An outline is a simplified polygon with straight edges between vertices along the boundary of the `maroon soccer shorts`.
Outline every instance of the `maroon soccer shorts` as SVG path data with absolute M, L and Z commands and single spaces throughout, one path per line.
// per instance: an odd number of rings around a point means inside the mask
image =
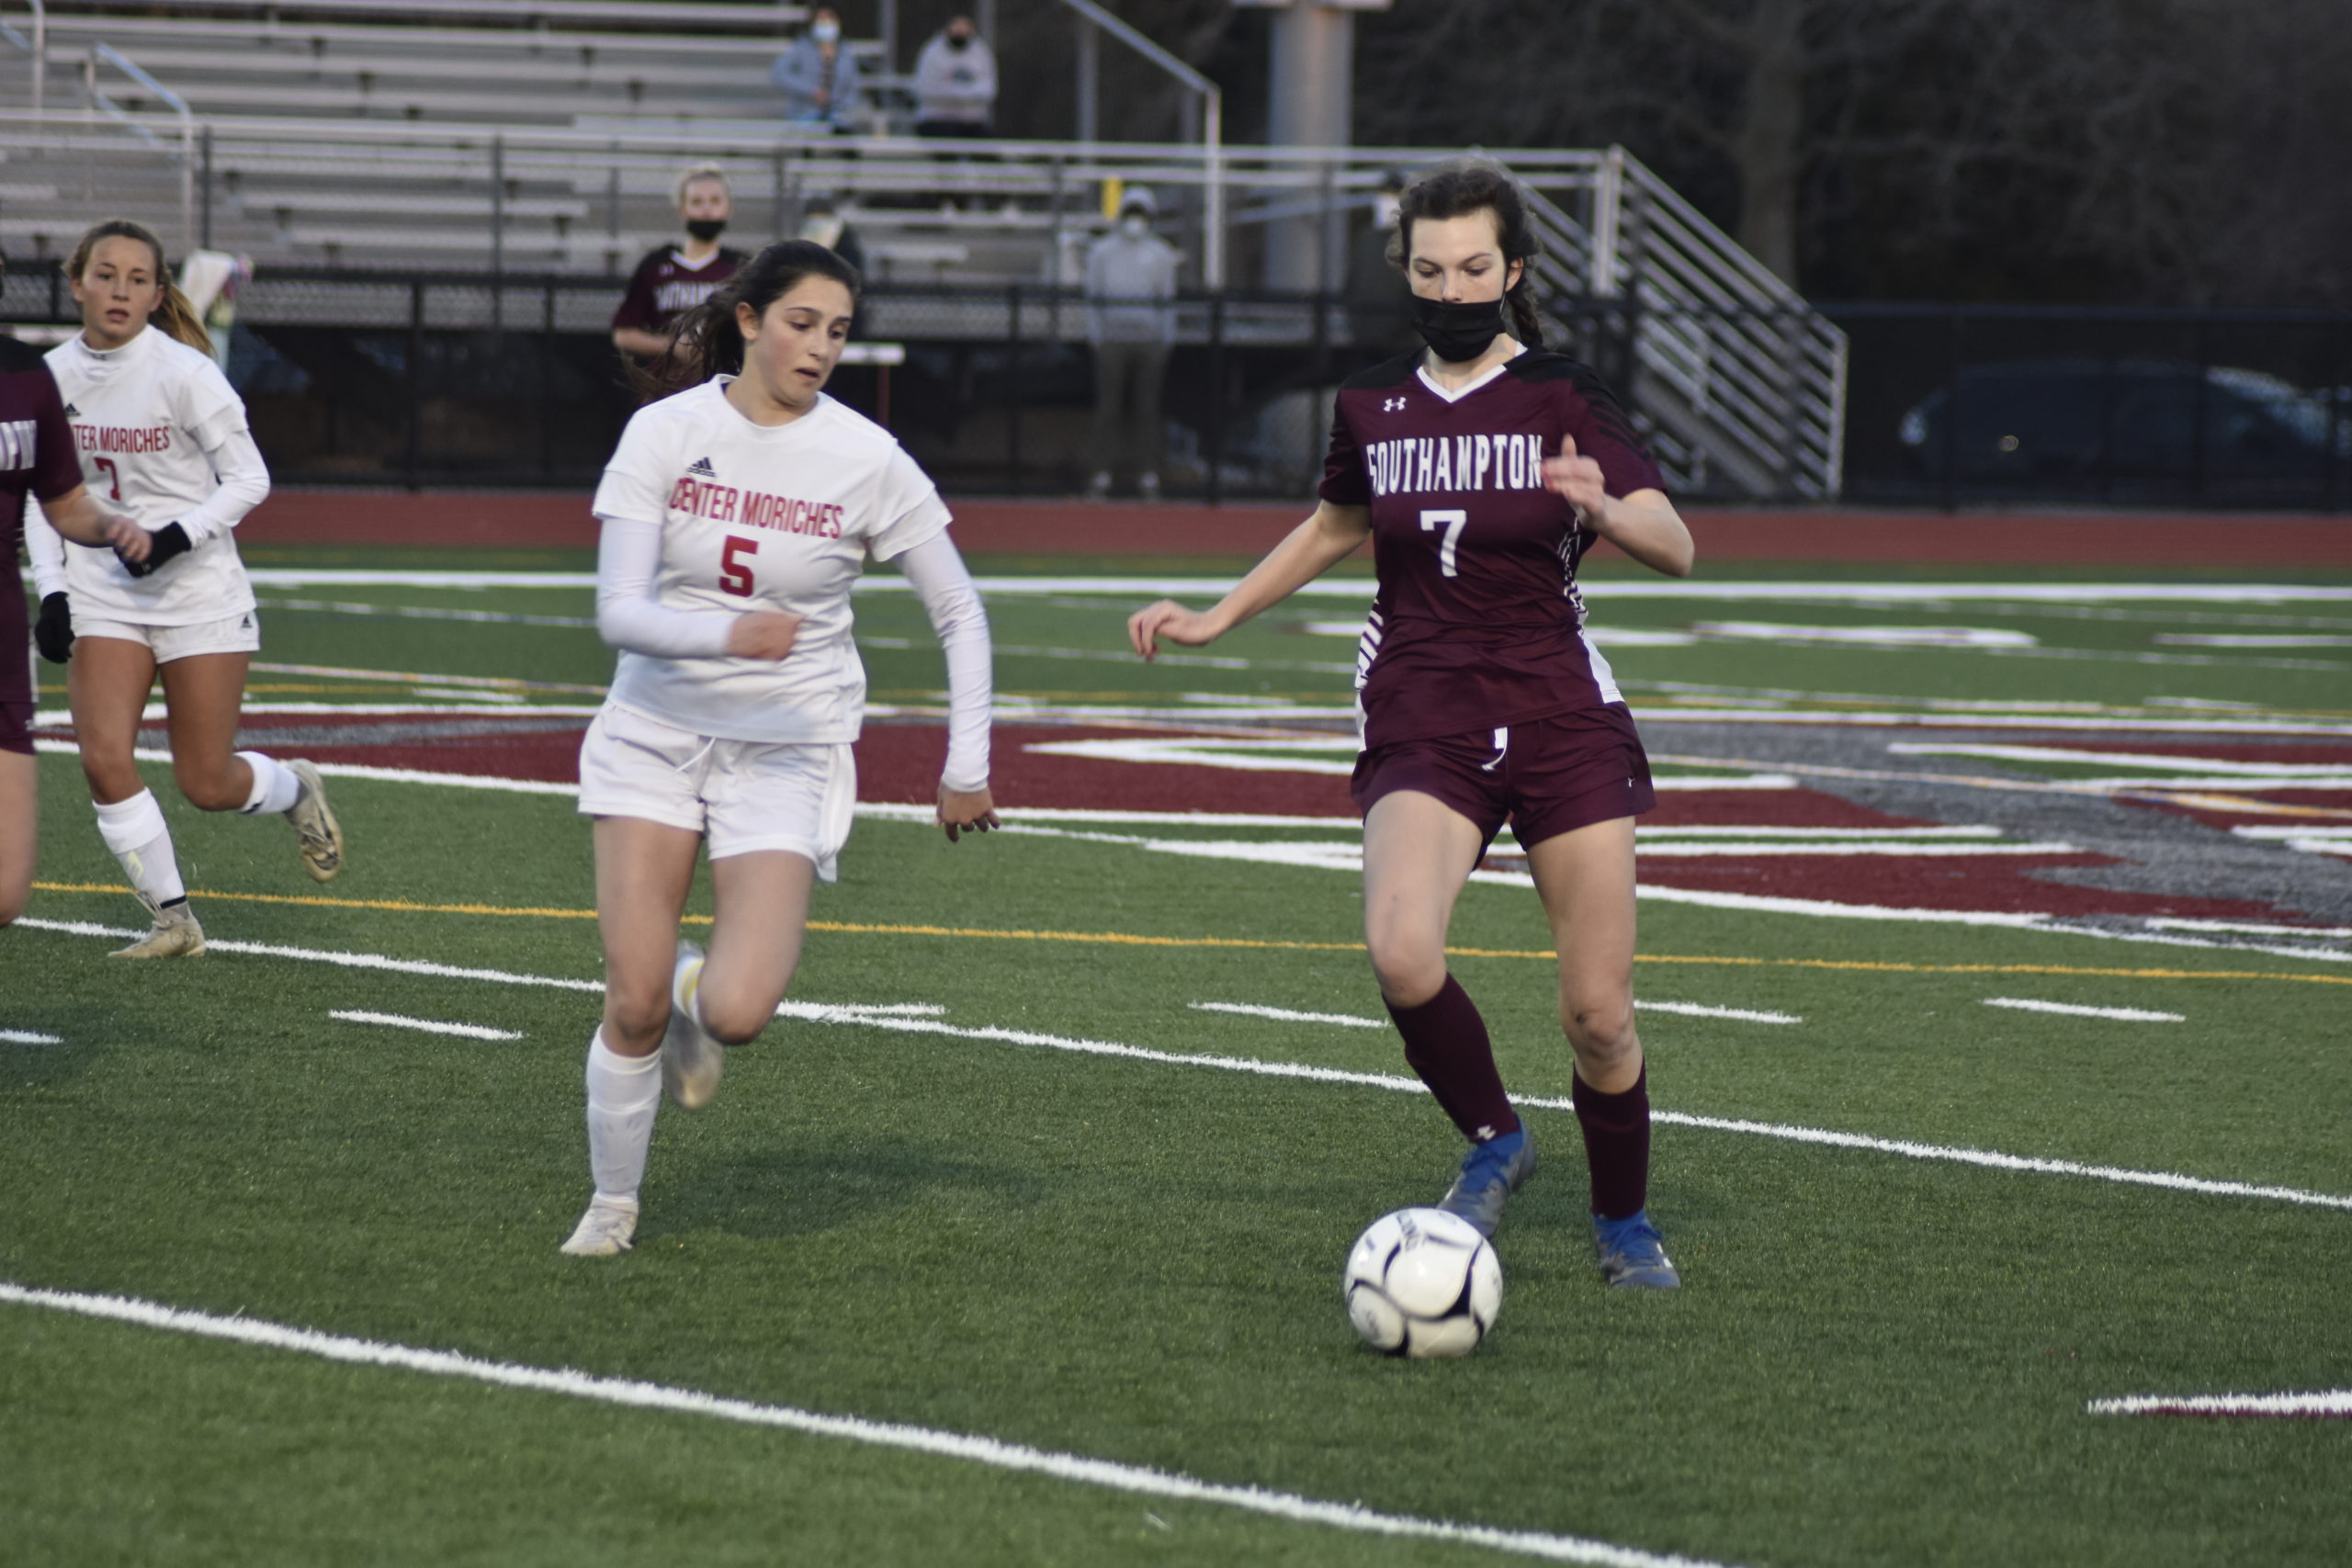
M 0 750 L 29 755 L 35 751 L 30 734 L 30 723 L 34 714 L 34 705 L 29 698 L 21 699 L 9 695 L 0 697 Z
M 1553 716 L 1499 729 L 1395 743 L 1362 753 L 1352 773 L 1351 792 L 1360 811 L 1367 814 L 1380 798 L 1402 789 L 1430 795 L 1476 824 L 1487 842 L 1508 819 L 1522 848 L 1580 827 L 1649 811 L 1656 803 L 1646 757 L 1632 717 L 1622 704 Z

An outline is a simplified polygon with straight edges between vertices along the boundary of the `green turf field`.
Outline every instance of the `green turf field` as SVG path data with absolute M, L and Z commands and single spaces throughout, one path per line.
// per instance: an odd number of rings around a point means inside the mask
M 1677 1295 L 1612 1296 L 1592 1273 L 1573 1116 L 1530 1111 L 1547 1164 L 1498 1235 L 1508 1303 L 1487 1345 L 1458 1363 L 1392 1362 L 1356 1344 L 1337 1289 L 1347 1246 L 1372 1217 L 1442 1191 L 1457 1140 L 1426 1098 L 1336 1077 L 1405 1072 L 1390 1032 L 1199 1010 L 1203 1000 L 1377 1019 L 1351 877 L 1326 867 L 1155 852 L 1140 840 L 1347 840 L 1347 831 L 1170 825 L 1084 832 L 1043 818 L 954 847 L 920 821 L 862 819 L 817 919 L 786 1017 L 733 1059 L 714 1108 L 660 1119 L 636 1251 L 606 1261 L 556 1253 L 587 1195 L 580 1072 L 599 972 L 587 830 L 567 796 L 352 777 L 334 782 L 350 866 L 323 891 L 302 879 L 282 826 L 193 813 L 149 764 L 215 952 L 126 974 L 99 931 L 144 923 L 91 825 L 72 757 L 44 756 L 40 923 L 0 933 L 0 1282 L 76 1301 L 0 1300 L 0 1561 L 17 1562 L 1471 1562 L 1514 1555 L 1627 1563 L 2341 1563 L 2352 1540 L 2352 1422 L 2094 1416 L 2098 1398 L 2352 1389 L 2352 963 L 1986 926 L 1811 919 L 1676 902 L 1643 905 L 1641 996 L 1804 1021 L 1645 1016 L 1658 1127 L 1651 1206 L 1686 1277 Z M 1642 711 L 1729 702 L 1826 710 L 2352 715 L 2352 603 L 1609 599 L 1605 626 L 1659 637 L 1610 650 Z M 266 584 L 256 704 L 583 709 L 611 671 L 582 589 Z M 1361 615 L 1351 598 L 1296 603 L 1192 660 L 1145 667 L 1117 653 L 1126 590 L 1077 587 L 991 600 L 1008 713 L 1345 712 L 1352 643 L 1306 627 Z M 1563 1101 L 1570 1086 L 1540 908 L 1522 887 L 1467 887 L 1453 936 L 1515 1093 Z M 876 701 L 918 710 L 940 701 L 941 662 L 910 594 L 860 599 Z M 2022 631 L 2032 642 L 1857 650 L 1731 625 Z M 327 1359 L 314 1341 L 224 1341 L 241 1322 L 400 1348 L 385 1365 Z M 1064 577 L 1216 577 L 1220 563 L 979 563 Z M 431 1373 L 415 1350 L 583 1377 L 534 1388 Z M 1993 995 L 2181 1015 L 2162 1028 L 1985 1008 Z M 618 1405 L 601 1378 L 705 1393 L 771 1413 Z M 411 555 L 254 551 L 254 566 L 449 566 Z M 489 1042 L 334 1020 L 356 1010 L 520 1034 Z M 583 571 L 582 557 L 502 551 L 484 570 Z M 206 1316 L 94 1318 L 93 1295 Z M 2157 641 L 2180 636 L 2301 638 L 2295 645 Z M 1103 1464 L 1069 1477 L 1036 1453 Z

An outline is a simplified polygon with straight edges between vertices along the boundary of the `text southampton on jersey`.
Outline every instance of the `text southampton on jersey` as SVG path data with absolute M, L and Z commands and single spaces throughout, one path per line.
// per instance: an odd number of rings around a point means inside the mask
M 1406 437 L 1371 443 L 1364 449 L 1364 463 L 1376 496 L 1416 491 L 1454 493 L 1483 490 L 1508 491 L 1543 489 L 1544 437 L 1534 434 L 1479 434 L 1428 437 Z

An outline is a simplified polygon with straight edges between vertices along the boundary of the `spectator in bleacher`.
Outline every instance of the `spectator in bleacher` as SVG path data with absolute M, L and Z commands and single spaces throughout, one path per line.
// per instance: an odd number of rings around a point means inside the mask
M 860 95 L 859 71 L 853 55 L 842 41 L 840 17 L 831 7 L 820 6 L 812 12 L 807 30 L 791 43 L 772 65 L 771 80 L 784 96 L 786 119 L 793 122 L 828 126 L 836 130 L 850 130 Z
M 978 37 L 971 17 L 959 14 L 927 42 L 917 59 L 915 88 L 918 108 L 915 133 L 925 137 L 983 138 L 989 133 L 998 88 L 995 61 L 988 43 Z
M 1115 229 L 1090 247 L 1086 264 L 1087 327 L 1094 353 L 1095 395 L 1091 497 L 1106 497 L 1120 467 L 1131 464 L 1137 472 L 1137 491 L 1147 502 L 1159 500 L 1164 434 L 1161 412 L 1163 381 L 1176 327 L 1175 294 L 1182 253 L 1151 231 L 1157 204 L 1149 188 L 1138 186 L 1125 191 Z
M 731 191 L 721 169 L 707 163 L 684 171 L 675 184 L 675 199 L 684 231 L 682 243 L 655 248 L 640 261 L 612 321 L 614 344 L 624 353 L 645 359 L 659 359 L 668 353 L 671 326 L 680 315 L 705 300 L 747 260 L 746 253 L 721 246 L 718 243 L 731 215 Z

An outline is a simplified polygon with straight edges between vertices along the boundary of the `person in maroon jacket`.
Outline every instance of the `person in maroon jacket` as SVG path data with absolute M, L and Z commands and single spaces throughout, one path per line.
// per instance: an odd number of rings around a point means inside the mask
M 1436 170 L 1403 193 L 1393 254 L 1407 271 L 1416 327 L 1428 347 L 1361 372 L 1340 390 L 1318 509 L 1208 612 L 1161 600 L 1129 619 L 1132 646 L 1148 660 L 1160 640 L 1197 647 L 1262 612 L 1373 540 L 1378 587 L 1359 649 L 1356 677 L 1363 740 L 1351 787 L 1364 817 L 1365 936 L 1377 980 L 1411 1065 L 1472 1145 L 1441 1205 L 1491 1235 L 1507 1200 L 1534 1171 L 1535 1151 L 1502 1086 L 1482 1017 L 1446 967 L 1446 930 L 1460 889 L 1507 818 L 1527 855 L 1560 958 L 1560 1017 L 1575 1058 L 1575 1104 L 1589 1167 L 1595 1245 L 1610 1285 L 1672 1289 L 1679 1279 L 1646 1214 L 1650 1113 L 1631 987 L 1635 929 L 1634 818 L 1655 804 L 1644 748 L 1605 660 L 1586 637 L 1577 563 L 1602 538 L 1655 570 L 1686 576 L 1695 561 L 1692 540 L 1621 406 L 1587 367 L 1544 348 L 1526 273 L 1538 250 L 1521 192 L 1498 168 L 1474 160 Z
M 0 586 L 0 926 L 10 924 L 22 913 L 29 895 L 37 854 L 37 768 L 30 731 L 35 707 L 28 648 L 28 624 L 17 557 L 26 497 L 29 492 L 57 532 L 72 544 L 113 549 L 129 563 L 146 559 L 151 536 L 130 518 L 101 506 L 85 490 L 74 441 L 56 384 L 40 352 L 12 338 L 0 338 L 0 556 L 7 581 Z M 44 604 L 39 637 L 71 637 L 63 626 L 65 595 L 60 593 L 55 607 Z
M 748 259 L 745 252 L 721 246 L 718 242 L 731 217 L 731 191 L 722 169 L 707 163 L 684 170 L 675 184 L 676 203 L 684 232 L 682 243 L 659 246 L 642 258 L 612 320 L 612 341 L 628 355 L 657 361 L 667 355 L 672 326 L 679 317 L 711 296 Z

